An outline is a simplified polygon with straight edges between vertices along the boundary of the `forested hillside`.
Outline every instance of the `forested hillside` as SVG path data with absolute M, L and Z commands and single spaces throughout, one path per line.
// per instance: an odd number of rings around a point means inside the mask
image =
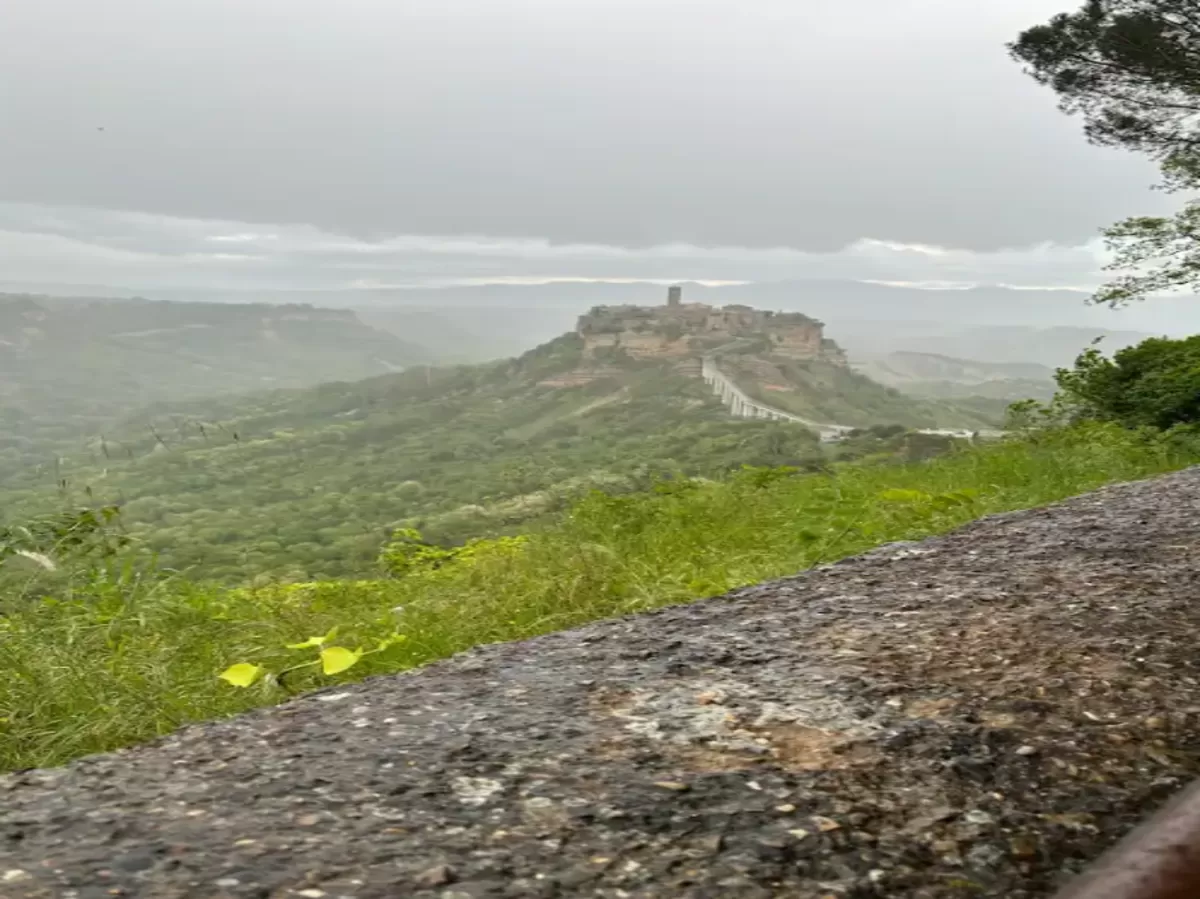
M 423 350 L 390 334 L 365 326 L 353 313 L 300 306 L 52 298 L 0 294 L 0 473 L 47 458 L 64 438 L 99 432 L 119 418 L 150 403 L 270 388 L 310 385 L 336 379 L 355 379 L 398 369 L 427 359 Z
M 905 447 L 904 426 L 977 424 L 986 416 L 911 398 L 843 370 L 829 383 L 823 365 L 794 363 L 784 375 L 796 394 L 849 417 L 852 424 L 894 426 L 885 438 L 863 435 L 836 449 L 819 447 L 814 433 L 797 424 L 732 418 L 700 378 L 669 363 L 611 358 L 598 377 L 576 386 L 561 386 L 563 375 L 577 371 L 583 360 L 579 337 L 568 334 L 513 360 L 473 366 L 429 367 L 359 381 L 152 406 L 101 436 L 61 447 L 53 460 L 9 477 L 3 497 L 10 521 L 68 502 L 120 503 L 123 523 L 170 567 L 194 569 L 198 575 L 236 581 L 260 574 L 303 579 L 373 572 L 378 551 L 396 527 L 414 527 L 433 542 L 451 543 L 526 526 L 568 505 L 593 487 L 620 492 L 646 486 L 664 474 L 715 477 L 744 465 L 822 466 L 840 455 L 929 453 L 929 440 Z

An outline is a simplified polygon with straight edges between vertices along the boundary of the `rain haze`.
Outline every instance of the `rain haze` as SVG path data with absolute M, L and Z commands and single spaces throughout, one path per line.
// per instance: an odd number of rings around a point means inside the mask
M 64 896 L 551 896 L 1045 896 L 1196 774 L 1195 588 L 1200 508 L 1200 217 L 1200 101 L 1199 0 L 0 0 L 0 899 Z
M 8 282 L 113 285 L 131 289 L 354 289 L 583 279 L 735 282 L 827 278 L 938 286 L 993 284 L 1090 290 L 1103 279 L 1099 228 L 1124 216 L 1169 209 L 1149 162 L 1086 144 L 1079 126 L 1005 54 L 1004 42 L 1065 7 L 1061 0 L 973 4 L 935 0 L 893 2 L 600 0 L 410 1 L 144 0 L 53 0 L 10 8 L 0 40 L 4 70 L 0 109 L 9 136 L 0 147 L 0 257 Z

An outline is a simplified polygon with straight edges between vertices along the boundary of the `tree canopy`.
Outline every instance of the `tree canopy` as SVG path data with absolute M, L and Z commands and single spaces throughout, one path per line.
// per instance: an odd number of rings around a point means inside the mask
M 1055 90 L 1065 113 L 1083 116 L 1087 138 L 1098 145 L 1119 147 L 1147 154 L 1161 165 L 1166 190 L 1200 189 L 1200 9 L 1194 0 L 1087 0 L 1078 11 L 1056 15 L 1049 23 L 1029 28 L 1008 46 L 1011 54 L 1039 82 Z M 1200 287 L 1200 210 L 1192 200 L 1174 217 L 1134 217 L 1114 225 L 1104 232 L 1114 257 L 1110 270 L 1126 271 L 1096 293 L 1096 302 L 1118 305 L 1162 291 Z
M 1149 426 L 1162 429 L 1200 423 L 1200 335 L 1180 340 L 1154 338 L 1117 352 L 1110 360 L 1093 347 L 1077 358 L 1074 369 L 1059 369 L 1057 379 L 1063 394 L 1062 399 L 1082 417 L 1116 422 L 1127 427 Z

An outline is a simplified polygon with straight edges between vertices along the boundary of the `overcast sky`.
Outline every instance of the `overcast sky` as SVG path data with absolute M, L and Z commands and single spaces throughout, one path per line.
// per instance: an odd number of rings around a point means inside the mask
M 43 0 L 7 4 L 0 30 L 0 271 L 9 279 L 157 286 L 338 286 L 564 278 L 759 280 L 787 277 L 839 277 L 924 283 L 979 282 L 1090 288 L 1102 279 L 1098 229 L 1123 216 L 1169 210 L 1172 198 L 1151 192 L 1154 168 L 1134 156 L 1098 149 L 1007 56 L 1003 45 L 1022 29 L 1078 4 L 1070 0 L 123 0 Z

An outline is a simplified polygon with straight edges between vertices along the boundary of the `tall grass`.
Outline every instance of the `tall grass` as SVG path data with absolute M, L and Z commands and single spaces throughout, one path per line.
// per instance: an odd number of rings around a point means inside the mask
M 481 542 L 441 567 L 417 567 L 401 578 L 230 589 L 161 576 L 128 565 L 91 570 L 51 596 L 9 598 L 0 619 L 0 769 L 46 766 L 162 735 L 187 722 L 213 718 L 276 701 L 320 683 L 412 668 L 482 643 L 518 639 L 604 618 L 684 602 L 841 558 L 882 543 L 939 534 L 981 515 L 1044 504 L 1112 482 L 1141 478 L 1200 461 L 1200 441 L 1180 435 L 1129 431 L 1093 424 L 967 449 L 927 462 L 893 466 L 848 465 L 826 475 L 800 475 L 788 471 L 748 470 L 719 483 L 667 483 L 646 494 L 616 497 L 592 494 L 556 525 L 522 539 Z M 370 655 L 344 674 L 326 678 L 315 668 L 301 669 L 279 683 L 267 677 L 242 690 L 216 676 L 232 663 L 251 662 L 276 673 L 312 656 L 314 650 L 285 647 L 336 628 L 339 645 L 369 648 L 398 631 L 403 641 Z

